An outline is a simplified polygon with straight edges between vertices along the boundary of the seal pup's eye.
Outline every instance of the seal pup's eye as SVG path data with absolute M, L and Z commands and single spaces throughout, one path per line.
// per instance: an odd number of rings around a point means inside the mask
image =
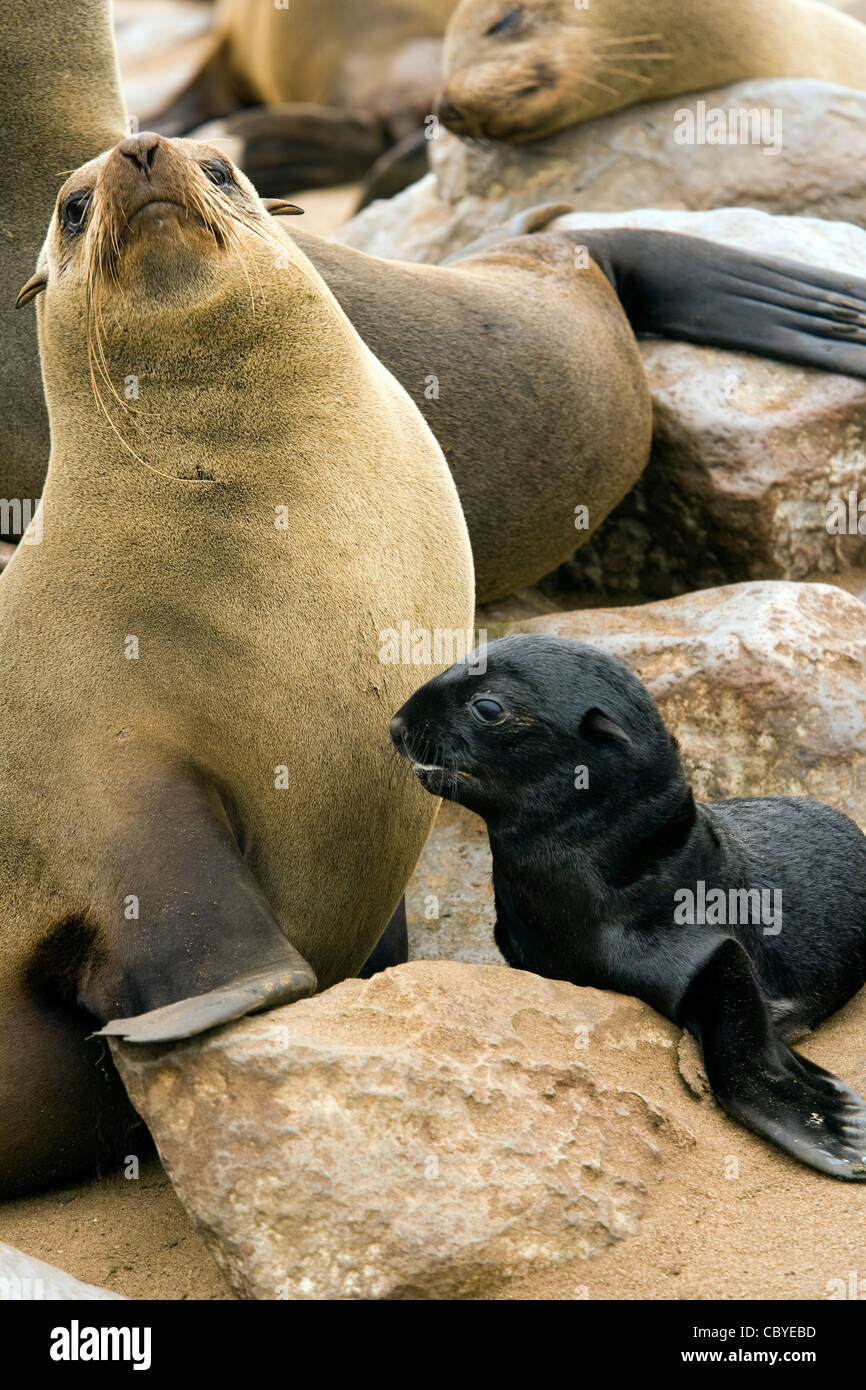
M 67 232 L 74 235 L 82 231 L 86 222 L 90 208 L 91 198 L 91 190 L 80 190 L 65 199 L 60 208 L 60 222 Z
M 470 704 L 470 710 L 479 721 L 486 724 L 494 724 L 502 722 L 506 716 L 506 711 L 500 702 L 492 698 L 484 696 L 473 700 Z
M 208 180 L 218 187 L 226 187 L 234 183 L 234 181 L 227 166 L 220 161 L 213 161 L 201 166 Z
M 485 36 L 494 36 L 514 30 L 521 24 L 524 16 L 523 8 L 517 7 L 508 12 L 485 31 Z

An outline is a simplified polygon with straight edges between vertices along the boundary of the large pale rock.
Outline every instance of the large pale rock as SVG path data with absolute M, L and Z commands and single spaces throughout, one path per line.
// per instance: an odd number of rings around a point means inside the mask
M 640 344 L 654 400 L 654 435 L 651 462 L 635 487 L 575 557 L 567 572 L 568 582 L 584 592 L 661 597 L 742 579 L 776 578 L 793 579 L 842 574 L 866 567 L 866 515 L 860 532 L 828 530 L 828 504 L 856 492 L 866 500 L 866 382 L 817 370 L 801 369 L 754 356 L 658 340 Z M 644 210 L 623 214 L 582 214 L 558 218 L 552 228 L 622 225 L 652 228 L 696 236 L 763 255 L 777 256 L 866 277 L 866 233 L 859 227 L 813 219 L 775 217 L 752 210 L 734 209 L 697 213 Z
M 103 1300 L 125 1300 L 122 1295 L 80 1281 L 61 1270 L 0 1242 L 0 1301 Z
M 529 206 L 566 200 L 580 210 L 624 210 L 648 207 L 699 209 L 738 206 L 866 224 L 866 93 L 811 80 L 787 79 L 750 81 L 634 107 L 566 130 L 544 141 L 487 148 L 465 142 L 445 132 L 430 144 L 431 174 L 392 200 L 374 204 L 346 224 L 340 239 L 360 249 L 383 257 L 436 263 Z M 781 112 L 782 150 L 768 155 L 760 145 L 679 145 L 674 140 L 676 112 L 694 108 L 699 99 L 711 107 L 759 109 Z
M 806 796 L 828 803 L 849 814 L 866 831 L 866 605 L 835 586 L 776 583 L 747 583 L 633 608 L 558 613 L 515 625 L 515 630 L 564 636 L 588 642 L 625 660 L 649 688 L 681 746 L 688 775 L 699 800 L 766 795 Z
M 668 1155 L 691 1142 L 687 1127 L 669 1116 L 670 1098 L 681 1099 L 675 1056 L 678 1029 L 633 1000 L 489 966 L 419 961 L 366 981 L 347 981 L 322 995 L 168 1049 L 114 1048 L 115 1059 L 134 1102 L 148 1122 L 173 1183 L 235 1290 L 244 1297 L 307 1299 L 484 1297 L 512 1279 L 593 1255 L 635 1234 Z
M 235 1289 L 245 1298 L 292 1298 L 819 1299 L 856 1297 L 866 1289 L 861 1262 L 866 1185 L 839 1183 L 810 1171 L 726 1118 L 702 1090 L 699 1065 L 673 1026 L 637 1001 L 490 966 L 418 961 L 368 981 L 349 981 L 317 997 L 159 1053 L 120 1045 L 113 1050 L 127 1085 L 154 1132 L 178 1192 Z M 866 1091 L 866 989 L 800 1047 L 812 1060 Z

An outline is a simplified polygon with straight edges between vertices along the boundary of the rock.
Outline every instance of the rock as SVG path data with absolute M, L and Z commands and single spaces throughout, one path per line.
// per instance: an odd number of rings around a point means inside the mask
M 113 1045 L 114 1056 L 133 1101 L 148 1122 L 175 1188 L 237 1294 L 256 1299 L 440 1298 L 484 1297 L 513 1278 L 587 1258 L 635 1235 L 668 1156 L 692 1142 L 687 1128 L 668 1111 L 686 1095 L 676 1068 L 677 1029 L 637 1001 L 490 966 L 418 961 L 365 981 L 349 980 L 314 998 L 167 1049 Z
M 630 493 L 583 546 L 565 572 L 568 583 L 580 592 L 663 597 L 744 579 L 799 579 L 841 574 L 866 567 L 866 381 L 790 366 L 753 356 L 671 342 L 643 340 L 641 350 L 654 400 L 654 433 L 651 463 Z M 560 228 L 618 225 L 655 228 L 701 237 L 765 255 L 776 255 L 863 276 L 866 265 L 866 232 L 849 225 L 796 218 L 779 218 L 751 210 L 722 210 L 698 213 L 641 210 L 629 214 L 564 216 L 551 225 Z M 828 529 L 828 508 L 844 504 L 845 530 Z M 848 497 L 863 498 L 863 516 L 850 525 Z
M 395 198 L 372 205 L 346 224 L 340 238 L 361 250 L 384 257 L 437 263 L 489 229 L 503 224 L 520 211 L 541 203 L 568 201 L 579 211 L 620 210 L 653 207 L 693 209 L 748 206 L 774 213 L 799 214 L 866 225 L 866 182 L 862 156 L 863 134 L 866 127 L 866 93 L 803 79 L 764 79 L 641 105 L 567 130 L 540 142 L 484 148 L 445 133 L 431 143 L 431 174 Z M 767 109 L 782 114 L 782 148 L 779 154 L 767 154 L 760 145 L 682 145 L 675 143 L 676 112 L 695 108 L 700 99 L 710 107 Z
M 632 608 L 559 613 L 513 625 L 515 630 L 560 635 L 585 641 L 622 658 L 635 670 L 658 702 L 663 718 L 680 742 L 688 777 L 699 800 L 713 800 L 739 796 L 784 795 L 812 797 L 846 812 L 866 831 L 866 605 L 835 586 L 779 583 L 748 583 Z
M 444 802 L 440 810 L 435 825 L 406 893 L 410 960 L 429 959 L 455 960 L 470 963 L 505 964 L 493 938 L 495 915 L 491 878 L 492 864 L 485 825 L 481 819 L 457 804 Z
M 122 1295 L 81 1282 L 70 1275 L 53 1266 L 31 1257 L 8 1245 L 0 1243 L 0 1300 L 27 1301 L 65 1300 L 72 1301 L 95 1300 L 114 1300 L 127 1301 Z

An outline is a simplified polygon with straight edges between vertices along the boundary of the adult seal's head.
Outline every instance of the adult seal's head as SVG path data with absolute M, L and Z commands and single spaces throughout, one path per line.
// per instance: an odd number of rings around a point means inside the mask
M 855 1091 L 792 1050 L 787 1043 L 843 1005 L 866 980 L 866 838 L 849 818 L 816 802 L 781 797 L 696 804 L 686 780 L 676 743 L 648 692 L 624 665 L 598 650 L 564 639 L 525 636 L 503 639 L 423 686 L 391 721 L 391 738 L 428 791 L 460 802 L 486 819 L 492 851 L 497 943 L 509 964 L 554 978 L 638 996 L 696 1035 L 715 1096 L 729 1113 L 803 1162 L 835 1177 L 866 1181 L 866 1105 Z
M 710 0 L 685 6 L 673 0 L 594 0 L 579 6 L 572 0 L 461 0 L 447 29 L 443 59 L 444 82 L 438 109 L 440 119 L 457 134 L 516 142 L 538 140 L 566 127 L 640 103 L 755 77 L 811 77 L 863 89 L 866 29 L 850 18 L 812 0 Z
M 280 295 L 279 268 L 295 270 L 294 289 L 304 272 L 298 252 L 292 266 L 290 243 L 280 237 L 251 184 L 215 147 L 145 132 L 122 140 L 111 150 L 81 167 L 62 186 L 36 272 L 18 294 L 18 307 L 43 294 L 39 308 L 44 376 L 49 402 L 67 394 L 73 375 L 85 376 L 110 419 L 109 404 L 118 407 L 132 435 L 136 425 L 126 402 L 137 399 L 137 388 L 122 399 L 109 360 L 115 357 L 122 382 L 127 375 L 140 377 L 150 353 L 163 365 L 159 373 L 168 382 L 164 365 L 174 355 L 189 362 L 192 341 L 216 358 L 220 348 L 211 335 L 221 321 L 228 330 L 231 306 L 251 305 L 256 319 L 256 297 L 266 285 L 269 301 L 290 296 L 290 275 Z M 244 319 L 232 324 L 232 333 L 244 335 Z M 185 321 L 183 335 L 175 331 L 179 316 Z M 283 211 L 301 211 L 285 204 Z

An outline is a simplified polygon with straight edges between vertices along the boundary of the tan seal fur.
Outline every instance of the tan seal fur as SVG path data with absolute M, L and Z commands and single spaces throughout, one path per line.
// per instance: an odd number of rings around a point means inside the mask
M 83 1040 L 98 1025 L 136 1041 L 171 1040 L 358 972 L 396 907 L 433 820 L 422 790 L 393 775 L 388 756 L 387 717 L 419 683 L 418 666 L 382 664 L 382 633 L 389 629 L 466 629 L 472 618 L 472 563 L 456 491 L 436 442 L 409 397 L 358 337 L 306 256 L 275 232 L 251 185 L 212 147 L 143 134 L 76 172 L 63 188 L 38 270 L 23 297 L 38 296 L 40 343 L 52 438 L 41 545 L 19 548 L 0 582 L 2 739 L 0 894 L 0 1188 L 49 1180 L 90 1163 L 116 1132 L 114 1119 L 95 1137 L 105 1092 L 94 1064 L 103 1044 Z
M 387 261 L 293 230 L 293 235 L 317 267 L 364 339 L 413 395 L 439 440 L 456 482 L 472 540 L 479 602 L 507 595 L 549 573 L 572 554 L 636 482 L 649 459 L 652 424 L 650 393 L 639 349 L 615 290 L 595 264 L 586 262 L 572 240 L 556 234 L 523 237 L 479 252 L 449 267 Z
M 699 0 L 684 5 L 678 0 L 593 0 L 583 9 L 570 0 L 461 0 L 447 30 L 443 55 L 444 83 L 439 108 L 441 119 L 458 134 L 519 142 L 539 139 L 563 128 L 640 103 L 753 78 L 811 78 L 866 89 L 866 28 L 851 17 L 812 0 Z
M 39 369 L 35 324 L 32 314 L 14 314 L 17 291 L 32 272 L 61 182 L 71 171 L 123 137 L 125 121 L 114 52 L 109 9 L 104 0 L 76 0 L 73 4 L 50 0 L 5 0 L 0 28 L 0 205 L 0 372 L 0 496 L 5 499 L 36 499 L 40 494 L 48 461 L 49 435 Z
M 440 79 L 442 35 L 457 0 L 316 0 L 278 8 L 272 0 L 219 0 L 216 25 L 226 38 L 228 64 L 250 99 L 263 103 L 306 102 L 371 111 L 388 121 L 412 111 L 416 122 L 428 113 Z

